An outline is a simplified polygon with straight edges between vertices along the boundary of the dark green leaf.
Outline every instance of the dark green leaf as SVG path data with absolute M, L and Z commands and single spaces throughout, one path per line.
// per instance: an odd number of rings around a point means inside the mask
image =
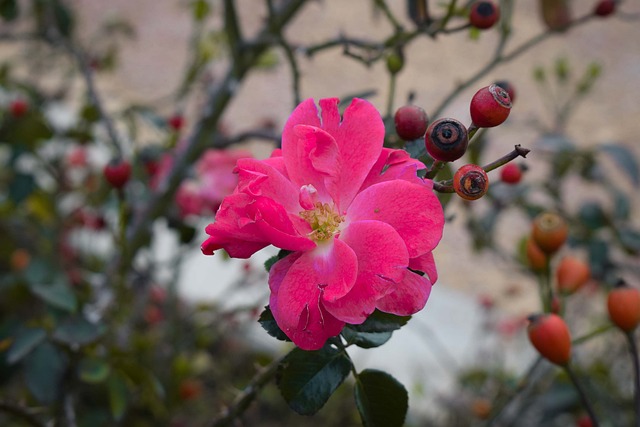
M 77 300 L 75 295 L 67 283 L 61 280 L 59 280 L 51 284 L 31 284 L 30 289 L 33 294 L 52 306 L 66 311 L 73 312 L 76 310 Z
M 72 316 L 61 322 L 55 330 L 53 334 L 53 338 L 58 341 L 71 345 L 85 345 L 96 341 L 106 331 L 106 327 L 101 324 L 95 324 L 90 322 L 81 316 Z
M 43 404 L 50 404 L 57 400 L 68 363 L 67 356 L 49 342 L 44 342 L 37 347 L 28 357 L 25 361 L 25 379 L 27 387 L 37 400 Z
M 15 20 L 18 16 L 19 12 L 18 3 L 16 0 L 0 0 L 0 16 L 6 21 L 11 21 Z
M 408 407 L 408 394 L 403 385 L 390 375 L 381 371 L 367 369 L 359 374 L 356 381 L 355 394 L 356 404 L 364 426 L 369 427 L 401 427 L 404 423 Z
M 82 111 L 81 109 L 80 115 L 84 120 L 90 123 L 94 123 L 98 121 L 100 118 L 100 113 L 98 109 L 95 105 L 88 104 L 84 106 L 83 105 Z
M 628 148 L 626 146 L 614 144 L 607 144 L 599 147 L 600 151 L 608 154 L 617 164 L 620 168 L 628 174 L 634 185 L 640 185 L 640 169 L 637 161 L 632 151 Z
M 112 416 L 116 421 L 120 421 L 124 416 L 127 404 L 128 394 L 126 385 L 123 378 L 117 374 L 112 374 L 109 378 L 108 382 L 109 398 L 110 407 Z
M 278 376 L 278 385 L 284 398 L 293 410 L 302 415 L 311 415 L 321 409 L 336 389 L 344 380 L 350 372 L 351 366 L 350 360 L 345 353 L 326 345 L 323 349 L 316 351 L 306 351 L 296 348 L 287 356 L 279 367 Z
M 94 384 L 100 383 L 106 380 L 110 372 L 110 367 L 104 360 L 93 358 L 86 358 L 81 360 L 78 369 L 78 375 L 81 380 L 87 383 Z
M 35 178 L 31 174 L 16 173 L 13 178 L 9 187 L 9 196 L 12 201 L 16 204 L 20 203 L 29 197 L 36 187 Z
M 284 250 L 280 250 L 277 255 L 271 257 L 265 261 L 264 266 L 267 272 L 269 272 L 272 266 L 278 261 L 283 258 L 292 253 L 291 251 Z
M 270 309 L 268 305 L 260 316 L 258 321 L 262 327 L 262 328 L 266 330 L 268 334 L 274 337 L 279 340 L 284 341 L 291 341 L 286 335 L 279 327 L 276 322 Z
M 0 140 L 16 144 L 24 144 L 30 149 L 36 148 L 36 143 L 42 140 L 50 139 L 54 134 L 39 111 L 30 110 L 26 115 L 17 119 L 9 120 L 5 120 L 0 126 Z
M 587 202 L 581 206 L 578 213 L 578 217 L 581 222 L 591 230 L 595 230 L 600 228 L 606 225 L 608 221 L 607 216 L 602 207 L 596 202 Z
M 601 279 L 605 276 L 606 270 L 610 267 L 611 263 L 609 257 L 609 244 L 602 240 L 598 239 L 594 239 L 589 242 L 588 247 L 589 263 L 593 277 L 597 279 Z
M 67 37 L 71 36 L 75 26 L 75 19 L 70 8 L 61 1 L 59 0 L 53 0 L 53 14 L 57 24 L 59 30 L 63 35 Z
M 628 228 L 621 229 L 619 234 L 621 243 L 628 252 L 632 254 L 636 254 L 640 253 L 640 232 L 636 230 Z
M 615 189 L 609 188 L 609 191 L 613 193 L 614 197 L 614 215 L 617 220 L 626 220 L 629 218 L 631 211 L 631 206 L 629 198 L 623 193 Z
M 39 329 L 25 329 L 19 332 L 14 338 L 11 346 L 6 355 L 6 359 L 7 363 L 12 364 L 21 360 L 26 356 L 44 340 L 46 336 L 46 330 L 37 328 Z
M 390 332 L 399 329 L 403 326 L 410 320 L 411 316 L 398 316 L 376 310 L 368 317 L 366 321 L 359 325 L 352 325 L 349 327 L 358 332 L 376 333 L 383 332 Z
M 359 332 L 351 328 L 351 325 L 347 325 L 341 333 L 347 342 L 347 343 L 356 345 L 363 348 L 372 348 L 377 347 L 385 343 L 392 337 L 392 331 L 382 332 Z

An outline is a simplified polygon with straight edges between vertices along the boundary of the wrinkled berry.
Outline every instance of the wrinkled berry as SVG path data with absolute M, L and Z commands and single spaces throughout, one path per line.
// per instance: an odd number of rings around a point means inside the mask
M 479 166 L 472 164 L 468 164 L 458 169 L 454 175 L 453 182 L 454 189 L 457 194 L 464 199 L 469 200 L 475 200 L 480 198 L 488 191 L 489 185 L 488 177 L 485 171 Z
M 451 118 L 443 118 L 434 122 L 428 127 L 425 137 L 425 146 L 428 152 L 434 159 L 442 161 L 454 161 L 461 157 L 465 152 L 468 146 L 469 141 L 467 128 L 460 122 Z
M 469 21 L 472 26 L 479 29 L 487 29 L 492 27 L 500 19 L 500 11 L 498 6 L 493 1 L 477 1 L 471 5 Z

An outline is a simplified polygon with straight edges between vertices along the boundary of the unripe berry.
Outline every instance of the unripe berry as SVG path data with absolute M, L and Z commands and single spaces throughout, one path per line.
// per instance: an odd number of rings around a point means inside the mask
M 487 29 L 492 27 L 500 18 L 500 11 L 498 6 L 493 1 L 477 1 L 471 5 L 469 19 L 470 25 L 479 29 Z
M 566 295 L 572 294 L 581 288 L 584 284 L 588 282 L 591 277 L 589 265 L 583 261 L 573 256 L 564 256 L 561 260 L 557 267 L 556 272 L 557 287 L 559 292 Z
M 513 163 L 509 163 L 502 167 L 501 172 L 501 180 L 508 184 L 515 184 L 519 183 L 522 177 L 523 173 L 522 168 L 517 164 Z
M 533 239 L 529 238 L 526 243 L 526 253 L 527 259 L 529 266 L 533 271 L 538 272 L 542 272 L 546 268 L 548 257 L 537 245 Z
M 626 332 L 633 331 L 640 322 L 640 291 L 627 285 L 624 281 L 620 281 L 613 290 L 608 293 L 607 306 L 610 319 L 617 327 Z
M 601 0 L 596 6 L 594 10 L 594 14 L 601 17 L 606 17 L 610 15 L 615 12 L 616 4 L 616 0 Z
M 428 152 L 435 160 L 446 161 L 454 161 L 461 157 L 465 152 L 468 146 L 469 141 L 467 128 L 460 122 L 451 118 L 444 118 L 435 121 L 428 127 L 425 137 L 425 146 Z
M 487 174 L 480 166 L 469 164 L 458 169 L 454 175 L 453 182 L 454 189 L 457 194 L 464 199 L 469 200 L 475 200 L 483 196 L 487 191 L 489 187 L 489 182 Z
M 131 167 L 130 163 L 121 159 L 113 159 L 106 165 L 103 171 L 106 180 L 110 183 L 112 187 L 117 188 L 122 188 L 128 181 L 131 175 Z
M 401 71 L 404 65 L 404 57 L 403 52 L 399 49 L 395 49 L 387 56 L 386 61 L 387 69 L 390 74 L 396 74 Z
M 470 112 L 473 123 L 479 127 L 494 127 L 503 123 L 509 115 L 512 105 L 509 95 L 506 91 L 499 86 L 493 84 L 479 90 L 473 97 L 470 104 Z
M 565 220 L 558 214 L 550 212 L 545 212 L 540 214 L 534 219 L 532 229 L 532 237 L 534 241 L 541 250 L 547 254 L 551 254 L 557 251 L 565 242 L 568 236 L 568 226 Z
M 10 103 L 9 107 L 9 111 L 11 115 L 15 118 L 19 118 L 23 116 L 28 112 L 29 106 L 26 100 L 21 98 L 17 98 Z
M 516 91 L 514 85 L 510 82 L 506 80 L 499 80 L 501 81 L 496 81 L 495 84 L 505 90 L 509 95 L 512 105 L 514 104 L 516 97 Z
M 397 110 L 394 117 L 394 120 L 396 131 L 399 137 L 406 141 L 410 141 L 420 138 L 425 134 L 428 124 L 428 117 L 425 111 L 420 107 L 412 105 L 405 105 Z
M 571 338 L 569 330 L 563 319 L 559 316 L 550 312 L 549 314 L 543 314 L 533 315 L 529 317 L 528 336 L 531 343 L 542 356 L 551 362 L 558 365 L 565 365 L 569 362 L 571 354 Z

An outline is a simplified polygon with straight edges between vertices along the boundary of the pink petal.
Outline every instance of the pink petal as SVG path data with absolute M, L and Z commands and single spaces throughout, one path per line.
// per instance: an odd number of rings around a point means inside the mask
M 415 184 L 402 180 L 392 180 L 378 183 L 367 188 L 356 196 L 347 213 L 347 223 L 370 219 L 385 222 L 391 225 L 405 241 L 410 257 L 414 258 L 432 250 L 438 243 L 442 236 L 444 221 L 442 206 L 432 191 L 421 185 Z
M 274 200 L 284 207 L 287 212 L 297 215 L 301 210 L 297 196 L 298 188 L 295 186 L 275 168 L 264 161 L 249 158 L 238 160 L 236 170 L 238 177 L 237 191 L 254 196 L 263 196 Z
M 416 159 L 411 158 L 407 152 L 403 150 L 383 148 L 381 153 L 376 163 L 371 169 L 360 190 L 361 191 L 370 186 L 379 182 L 400 179 L 427 186 L 430 190 L 433 186 L 432 180 L 425 180 L 417 176 L 417 171 L 427 169 L 423 163 Z
M 412 270 L 422 271 L 428 276 L 431 283 L 434 284 L 436 283 L 438 278 L 436 266 L 433 254 L 432 252 L 428 252 L 418 257 L 410 259 L 409 266 Z
M 351 324 L 362 323 L 375 309 L 376 301 L 388 293 L 404 278 L 409 261 L 409 257 L 404 241 L 390 225 L 377 221 L 361 221 L 350 224 L 340 235 L 340 240 L 344 241 L 356 254 L 358 261 L 358 275 L 356 283 L 349 293 L 339 299 L 330 300 L 325 293 L 324 304 L 328 311 L 337 318 Z
M 329 295 L 330 300 L 335 295 L 344 295 L 352 288 L 355 282 L 357 270 L 356 254 L 344 243 L 334 239 L 333 244 L 328 243 L 311 251 L 305 252 L 289 260 L 285 258 L 277 262 L 271 269 L 269 281 L 272 292 L 270 303 L 274 317 L 279 326 L 295 344 L 306 350 L 321 348 L 327 338 L 338 334 L 345 324 L 328 313 L 321 303 L 325 295 Z
M 378 309 L 385 312 L 403 316 L 411 315 L 421 310 L 425 305 L 428 299 L 432 285 L 427 276 L 421 276 L 408 270 L 404 280 L 398 284 L 395 290 L 381 299 L 377 301 L 376 306 Z

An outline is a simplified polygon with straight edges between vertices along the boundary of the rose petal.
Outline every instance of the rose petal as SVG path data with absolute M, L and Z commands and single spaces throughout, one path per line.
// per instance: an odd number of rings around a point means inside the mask
M 346 218 L 347 223 L 369 219 L 385 222 L 391 225 L 405 241 L 410 257 L 414 258 L 432 250 L 441 239 L 444 222 L 442 206 L 432 191 L 420 185 L 401 180 L 394 180 L 379 183 L 367 188 L 356 196 L 348 211 Z
M 433 181 L 423 179 L 417 176 L 417 171 L 427 169 L 423 163 L 416 159 L 411 158 L 407 152 L 402 150 L 383 148 L 381 154 L 362 185 L 360 192 L 366 188 L 377 183 L 396 179 L 400 179 L 426 186 L 430 190 L 433 186 Z
M 432 252 L 428 252 L 418 257 L 411 259 L 409 263 L 409 267 L 414 270 L 420 271 L 424 272 L 428 276 L 431 283 L 434 284 L 437 282 L 438 276 L 435 262 L 434 257 Z
M 421 276 L 408 270 L 403 281 L 397 285 L 394 291 L 377 301 L 376 306 L 380 311 L 402 316 L 412 315 L 424 308 L 430 294 L 432 284 L 427 276 Z
M 298 189 L 284 176 L 275 168 L 263 161 L 250 158 L 238 160 L 236 170 L 238 177 L 237 191 L 254 196 L 263 196 L 272 199 L 284 207 L 287 212 L 297 215 L 301 209 L 298 200 L 297 193 Z

